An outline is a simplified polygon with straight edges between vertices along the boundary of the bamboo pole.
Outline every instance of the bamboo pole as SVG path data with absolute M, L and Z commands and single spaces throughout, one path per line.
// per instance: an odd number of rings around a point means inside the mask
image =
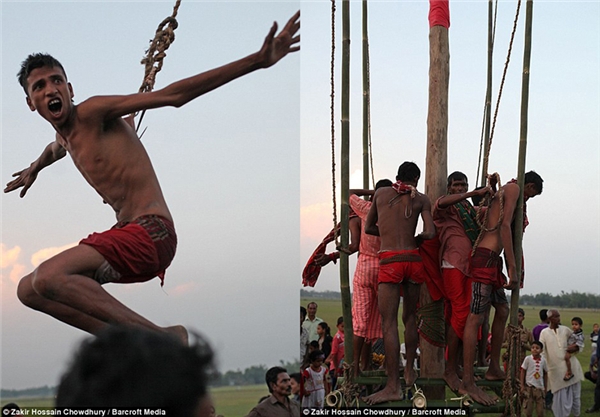
M 487 74 L 487 81 L 485 105 L 484 118 L 484 135 L 483 139 L 484 143 L 483 150 L 483 155 L 488 155 L 490 143 L 491 117 L 492 84 L 493 56 L 494 43 L 493 12 L 493 0 L 489 0 L 488 5 L 488 41 Z M 484 156 L 483 161 L 480 182 L 480 186 L 485 186 L 487 181 L 488 167 L 488 159 Z
M 350 67 L 350 0 L 343 0 L 342 7 L 342 89 L 341 106 L 342 110 L 341 133 L 341 215 L 341 244 L 343 248 L 347 248 L 349 244 L 348 222 L 349 208 L 348 200 L 349 196 L 349 140 L 350 136 L 349 125 L 349 115 L 350 99 L 349 95 Z M 344 323 L 345 338 L 349 341 L 345 344 L 345 363 L 352 364 L 353 359 L 353 331 L 351 311 L 351 302 L 348 255 L 340 250 L 340 285 Z
M 520 130 L 517 182 L 520 189 L 520 193 L 515 211 L 513 243 L 518 280 L 520 285 L 522 278 L 521 274 L 522 256 L 523 220 L 524 188 L 525 182 L 524 178 L 525 172 L 527 143 L 528 121 L 529 83 L 530 70 L 533 0 L 527 0 L 526 7 L 525 39 L 523 65 L 521 99 Z M 519 284 L 516 289 L 511 292 L 510 324 L 514 326 L 518 326 L 518 314 L 520 286 Z M 520 366 L 516 360 L 519 348 L 518 345 L 513 348 L 511 353 L 513 366 L 510 370 L 510 374 L 513 386 L 513 392 L 519 389 L 516 382 Z M 517 400 L 514 405 L 514 411 L 520 414 L 520 402 Z
M 531 47 L 532 22 L 533 6 L 533 0 L 527 0 L 526 7 L 525 44 L 524 50 L 521 99 L 519 154 L 518 161 L 518 178 L 517 182 L 520 188 L 520 195 L 518 200 L 515 214 L 514 243 L 515 259 L 520 283 L 521 281 L 522 248 L 523 226 L 523 199 L 524 179 L 526 159 L 528 120 L 529 83 L 530 69 Z M 511 304 L 510 323 L 516 325 L 517 323 L 517 312 L 519 304 L 519 287 L 511 293 Z
M 369 189 L 369 143 L 370 121 L 370 90 L 369 67 L 369 52 L 368 29 L 368 0 L 362 0 L 362 47 L 363 97 L 363 189 Z
M 425 191 L 432 202 L 446 193 L 447 161 L 448 94 L 449 80 L 449 51 L 448 28 L 437 25 L 430 28 L 430 36 L 429 101 L 427 123 L 427 145 Z M 441 378 L 444 371 L 444 360 L 443 349 L 430 344 L 425 338 L 420 337 L 421 361 L 421 378 Z M 438 399 L 443 399 L 445 395 L 444 387 L 424 387 L 427 398 Z M 426 285 L 421 285 L 420 305 L 424 306 L 433 302 Z

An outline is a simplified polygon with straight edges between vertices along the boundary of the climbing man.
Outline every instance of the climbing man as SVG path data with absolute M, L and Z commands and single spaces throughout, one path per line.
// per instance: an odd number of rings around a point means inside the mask
M 431 204 L 429 198 L 416 190 L 421 170 L 412 162 L 404 162 L 399 168 L 396 182 L 390 187 L 383 187 L 376 191 L 365 225 L 365 232 L 381 237 L 379 257 L 380 267 L 378 278 L 378 305 L 382 318 L 384 346 L 386 355 L 385 363 L 387 379 L 384 389 L 365 398 L 365 402 L 371 405 L 389 401 L 401 400 L 402 396 L 399 375 L 399 362 L 400 346 L 398 334 L 398 312 L 401 290 L 404 297 L 402 319 L 405 327 L 406 363 L 404 371 L 404 379 L 407 386 L 411 386 L 416 379 L 416 374 L 413 366 L 418 343 L 417 325 L 415 316 L 421 283 L 425 281 L 425 272 L 418 249 L 419 243 L 423 240 L 432 239 L 435 235 L 435 228 L 431 212 Z M 415 237 L 419 214 L 423 221 L 423 232 Z
M 31 111 L 36 111 L 55 128 L 56 138 L 29 167 L 12 175 L 18 177 L 7 184 L 4 193 L 23 187 L 19 196 L 24 197 L 41 170 L 69 154 L 85 179 L 115 211 L 117 223 L 110 231 L 92 234 L 73 247 L 45 261 L 20 281 L 17 292 L 19 299 L 26 305 L 89 333 L 96 334 L 108 325 L 116 324 L 141 327 L 156 331 L 174 334 L 187 344 L 187 330 L 182 326 L 161 328 L 123 305 L 101 287 L 108 282 L 130 283 L 147 281 L 158 275 L 161 280 L 174 255 L 177 241 L 173 221 L 148 155 L 132 127 L 122 117 L 143 110 L 169 106 L 179 107 L 198 97 L 250 72 L 272 66 L 291 52 L 299 50 L 299 12 L 297 12 L 276 37 L 277 23 L 273 24 L 260 50 L 246 57 L 217 68 L 174 83 L 158 91 L 120 96 L 94 96 L 75 106 L 73 89 L 61 64 L 49 54 L 32 54 L 23 62 L 17 77 L 26 94 L 26 101 Z
M 485 312 L 491 304 L 495 309 L 494 317 L 491 328 L 491 351 L 489 367 L 485 375 L 486 380 L 504 380 L 506 376 L 500 365 L 501 348 L 504 337 L 504 331 L 509 312 L 505 289 L 514 290 L 519 284 L 513 244 L 513 222 L 517 206 L 517 201 L 521 192 L 520 188 L 514 180 L 500 188 L 493 198 L 488 209 L 487 222 L 482 225 L 481 239 L 476 246 L 471 258 L 472 295 L 469 314 L 465 325 L 463 341 L 463 378 L 458 393 L 469 395 L 474 400 L 484 405 L 493 405 L 497 400 L 486 393 L 475 384 L 474 368 L 478 331 L 483 321 Z M 523 194 L 524 198 L 523 210 L 525 211 L 525 202 L 542 193 L 543 180 L 534 170 L 525 174 Z M 500 255 L 503 251 L 507 266 L 509 279 L 508 284 L 502 270 L 502 262 Z M 493 178 L 490 186 L 495 189 L 497 179 Z M 524 212 L 524 227 L 527 223 L 527 218 Z

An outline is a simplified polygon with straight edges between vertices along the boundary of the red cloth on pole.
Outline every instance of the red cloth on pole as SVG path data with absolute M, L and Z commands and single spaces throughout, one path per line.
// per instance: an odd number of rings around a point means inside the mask
M 450 25 L 449 0 L 430 0 L 430 5 L 429 20 L 430 28 L 434 26 L 442 26 L 448 29 Z

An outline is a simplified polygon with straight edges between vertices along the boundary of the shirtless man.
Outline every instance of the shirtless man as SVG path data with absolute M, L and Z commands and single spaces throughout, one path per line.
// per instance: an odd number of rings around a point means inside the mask
M 473 364 L 475 360 L 478 330 L 483 320 L 485 311 L 489 308 L 490 303 L 495 309 L 494 319 L 491 328 L 492 333 L 490 364 L 485 376 L 486 380 L 504 380 L 506 376 L 499 363 L 504 330 L 509 311 L 508 304 L 504 289 L 514 290 L 519 284 L 513 242 L 512 225 L 519 196 L 521 190 L 515 182 L 510 182 L 501 188 L 492 199 L 487 220 L 486 230 L 471 259 L 472 297 L 470 312 L 466 322 L 463 341 L 464 361 L 463 367 L 464 371 L 459 393 L 469 395 L 474 400 L 484 405 L 490 405 L 498 401 L 475 385 Z M 543 179 L 536 173 L 530 170 L 525 176 L 524 194 L 524 202 L 542 193 Z M 506 283 L 502 270 L 502 263 L 500 255 L 503 250 L 508 270 L 509 282 Z M 501 221 L 501 202 L 503 202 L 503 215 Z M 492 181 L 492 189 L 496 185 Z
M 377 190 L 373 198 L 373 203 L 366 219 L 365 230 L 368 234 L 380 236 L 381 242 L 379 257 L 380 267 L 378 282 L 378 306 L 382 317 L 384 345 L 386 354 L 385 362 L 387 377 L 386 385 L 384 389 L 365 398 L 365 402 L 372 404 L 401 400 L 402 396 L 399 374 L 399 343 L 397 319 L 401 289 L 404 297 L 402 319 L 405 327 L 406 365 L 404 372 L 404 379 L 407 386 L 411 386 L 417 378 L 413 367 L 418 341 L 418 335 L 415 315 L 420 289 L 420 284 L 426 279 L 418 248 L 420 241 L 433 238 L 435 234 L 435 228 L 431 213 L 431 204 L 429 198 L 415 190 L 420 176 L 420 169 L 413 162 L 404 162 L 399 168 L 396 183 L 391 187 L 385 187 Z M 423 221 L 423 232 L 415 237 L 419 214 Z
M 119 324 L 147 328 L 155 331 L 172 333 L 187 343 L 187 330 L 182 326 L 160 327 L 131 310 L 111 296 L 101 285 L 107 282 L 143 282 L 158 276 L 162 279 L 174 255 L 177 241 L 172 219 L 148 155 L 132 127 L 122 117 L 142 110 L 170 106 L 179 107 L 198 97 L 250 72 L 272 66 L 289 53 L 299 50 L 299 11 L 288 22 L 276 37 L 277 23 L 273 25 L 259 51 L 223 66 L 174 83 L 154 92 L 121 96 L 95 96 L 77 105 L 72 102 L 74 94 L 62 65 L 53 57 L 43 54 L 30 55 L 23 63 L 18 76 L 31 111 L 36 111 L 55 128 L 56 138 L 29 167 L 14 174 L 17 178 L 7 184 L 4 193 L 23 187 L 19 196 L 24 196 L 42 169 L 64 157 L 68 152 L 85 179 L 115 211 L 118 223 L 108 232 L 91 234 L 77 246 L 60 253 L 39 265 L 33 272 L 21 279 L 16 294 L 25 305 L 94 335 L 108 325 Z
M 449 313 L 446 318 L 446 341 L 448 352 L 445 369 L 443 377 L 452 391 L 458 391 L 461 382 L 458 373 L 458 361 L 465 323 L 468 316 L 471 299 L 471 283 L 469 267 L 469 259 L 473 244 L 479 234 L 479 228 L 476 222 L 476 211 L 467 199 L 476 196 L 482 196 L 491 191 L 488 187 L 481 188 L 468 192 L 468 180 L 464 173 L 457 171 L 448 176 L 447 187 L 448 194 L 439 198 L 434 205 L 433 212 L 433 217 L 441 244 L 441 267 L 447 307 Z

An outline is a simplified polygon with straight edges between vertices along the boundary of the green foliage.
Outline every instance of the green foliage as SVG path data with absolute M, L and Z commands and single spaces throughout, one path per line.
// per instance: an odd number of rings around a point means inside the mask
M 574 291 L 568 293 L 562 292 L 558 295 L 554 295 L 547 293 L 542 293 L 534 295 L 520 295 L 519 300 L 520 304 L 523 305 L 552 306 L 566 308 L 575 308 L 600 309 L 600 295 L 589 293 L 581 293 Z

